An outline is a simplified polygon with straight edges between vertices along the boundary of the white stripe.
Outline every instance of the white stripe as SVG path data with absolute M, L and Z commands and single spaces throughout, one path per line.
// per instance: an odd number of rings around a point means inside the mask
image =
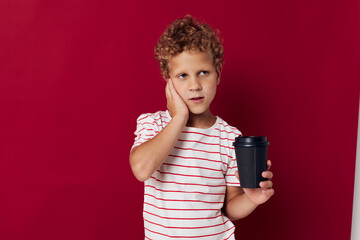
M 356 162 L 355 173 L 354 195 L 353 204 L 352 227 L 351 238 L 351 240 L 360 240 L 360 203 L 359 205 L 360 199 L 360 100 L 359 102 L 359 108 L 358 125 L 357 146 Z

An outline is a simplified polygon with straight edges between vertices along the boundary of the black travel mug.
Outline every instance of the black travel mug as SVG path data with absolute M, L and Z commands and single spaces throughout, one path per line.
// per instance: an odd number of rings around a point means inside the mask
M 240 180 L 240 184 L 242 188 L 260 188 L 259 183 L 262 181 L 266 181 L 267 179 L 261 176 L 262 172 L 267 170 L 267 150 L 269 143 L 266 137 L 262 136 L 238 136 L 235 140 L 233 144 L 235 148 L 236 157 L 238 169 Z

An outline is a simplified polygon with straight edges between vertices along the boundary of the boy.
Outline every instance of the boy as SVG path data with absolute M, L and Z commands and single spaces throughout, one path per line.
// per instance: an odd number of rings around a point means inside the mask
M 185 18 L 174 21 L 160 38 L 155 50 L 155 55 L 158 60 L 162 74 L 166 82 L 167 111 L 159 111 L 155 113 L 142 114 L 137 120 L 137 126 L 135 142 L 130 153 L 130 163 L 134 174 L 137 179 L 145 182 L 144 207 L 143 214 L 146 239 L 234 239 L 234 226 L 231 221 L 245 217 L 249 214 L 259 205 L 267 201 L 274 193 L 271 179 L 274 175 L 269 171 L 264 171 L 262 175 L 270 180 L 262 182 L 259 189 L 242 189 L 239 182 L 233 144 L 234 138 L 241 134 L 239 130 L 229 125 L 219 117 L 214 116 L 210 111 L 209 107 L 215 95 L 222 68 L 223 48 L 218 36 L 208 25 L 196 22 L 188 14 Z M 268 159 L 268 169 L 271 163 Z

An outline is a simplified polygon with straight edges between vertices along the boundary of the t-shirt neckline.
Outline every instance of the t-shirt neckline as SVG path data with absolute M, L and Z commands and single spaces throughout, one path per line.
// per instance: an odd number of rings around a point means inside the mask
M 207 128 L 203 128 L 189 127 L 185 126 L 184 129 L 184 130 L 188 130 L 192 129 L 198 131 L 202 131 L 206 132 L 211 130 L 215 128 L 217 125 L 218 127 L 219 121 L 220 123 L 220 118 L 218 116 L 214 116 L 216 117 L 216 121 L 215 122 L 211 127 Z M 168 110 L 166 110 L 166 114 L 170 121 L 172 118 Z

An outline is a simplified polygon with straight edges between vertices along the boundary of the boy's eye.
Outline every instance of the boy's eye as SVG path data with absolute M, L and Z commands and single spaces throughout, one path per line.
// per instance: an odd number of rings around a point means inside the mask
M 206 71 L 201 71 L 199 74 L 201 76 L 206 75 L 210 72 Z
M 178 75 L 178 78 L 181 79 L 183 79 L 188 75 L 184 73 L 185 74 L 182 74 Z

